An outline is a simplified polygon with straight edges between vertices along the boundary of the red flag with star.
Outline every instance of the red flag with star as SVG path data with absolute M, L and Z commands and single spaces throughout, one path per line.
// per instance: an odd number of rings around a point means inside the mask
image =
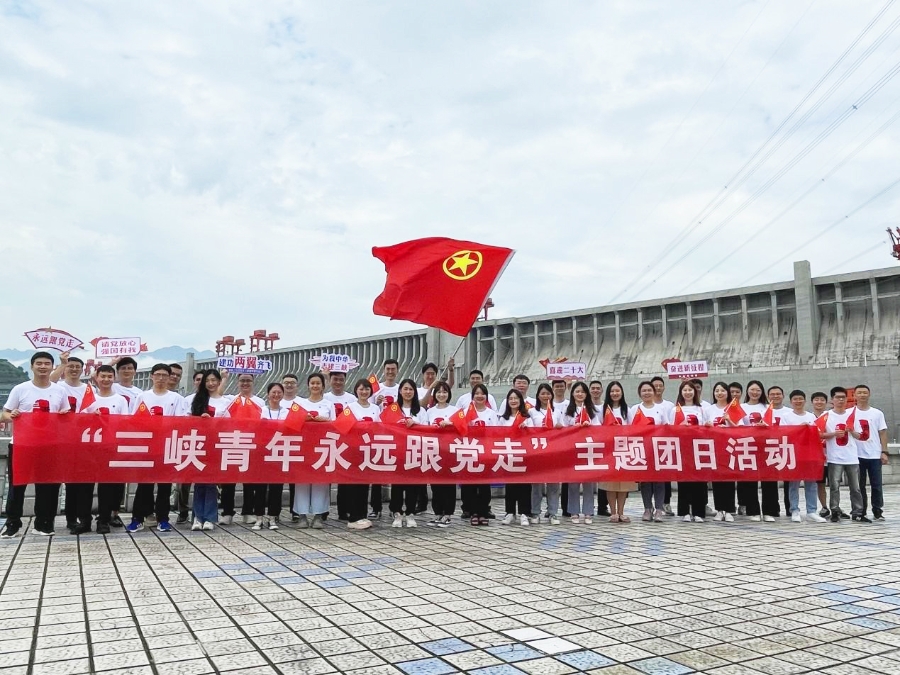
M 348 433 L 358 421 L 355 415 L 349 407 L 345 407 L 341 413 L 334 422 L 335 427 L 339 433 L 344 434 Z
M 284 421 L 284 426 L 291 431 L 300 432 L 308 418 L 309 413 L 295 401 L 290 407 L 287 415 Z
M 434 237 L 409 241 L 386 247 L 372 247 L 373 256 L 384 262 L 387 278 L 384 289 L 374 302 L 373 310 L 375 314 L 414 322 L 442 329 L 459 336 L 466 336 L 480 313 L 491 291 L 514 253 L 512 249 L 447 238 Z
M 746 417 L 747 414 L 740 404 L 737 398 L 733 398 L 731 402 L 727 407 L 725 411 L 725 415 L 733 424 L 737 424 Z

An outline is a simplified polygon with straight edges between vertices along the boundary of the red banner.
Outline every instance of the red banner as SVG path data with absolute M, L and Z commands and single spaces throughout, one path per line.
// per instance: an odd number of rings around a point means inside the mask
M 690 426 L 594 426 L 557 429 L 470 428 L 467 437 L 452 429 L 359 422 L 349 433 L 340 434 L 331 423 L 306 422 L 301 433 L 292 432 L 280 422 L 215 418 L 28 413 L 16 418 L 13 460 L 16 484 L 51 482 L 308 483 L 382 483 L 386 484 L 637 481 L 736 481 L 820 479 L 824 458 L 817 430 L 811 426 L 713 428 Z

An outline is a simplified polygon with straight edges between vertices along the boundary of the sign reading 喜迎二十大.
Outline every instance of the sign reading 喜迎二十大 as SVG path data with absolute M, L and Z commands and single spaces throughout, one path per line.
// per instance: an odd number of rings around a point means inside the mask
M 322 353 L 309 359 L 309 362 L 319 368 L 333 372 L 341 372 L 346 373 L 359 365 L 359 363 L 347 355 L 343 354 L 327 353 Z
M 576 362 L 562 361 L 564 362 L 550 362 L 546 363 L 546 375 L 547 379 L 562 379 L 566 380 L 571 379 L 580 380 L 586 378 L 586 363 Z
M 226 370 L 229 372 L 237 374 L 253 374 L 255 375 L 264 374 L 272 370 L 272 362 L 266 359 L 262 359 L 251 355 L 233 355 L 219 357 L 217 361 L 217 368 Z
M 667 374 L 669 379 L 689 379 L 701 377 L 708 377 L 709 373 L 708 366 L 708 362 L 704 360 L 690 361 L 686 362 L 670 360 L 666 362 Z

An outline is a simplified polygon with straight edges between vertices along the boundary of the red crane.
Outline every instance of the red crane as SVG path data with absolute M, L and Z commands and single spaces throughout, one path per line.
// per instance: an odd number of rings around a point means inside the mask
M 892 247 L 892 256 L 900 261 L 900 227 L 894 228 L 896 229 L 887 228 L 887 231 L 891 239 Z

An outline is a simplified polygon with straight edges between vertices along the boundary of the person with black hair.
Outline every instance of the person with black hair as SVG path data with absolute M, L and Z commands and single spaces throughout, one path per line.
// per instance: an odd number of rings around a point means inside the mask
M 871 391 L 867 385 L 861 384 L 855 387 L 855 400 L 856 422 L 860 429 L 860 437 L 857 442 L 860 470 L 860 487 L 863 504 L 861 516 L 866 517 L 868 502 L 866 487 L 870 483 L 872 496 L 871 502 L 873 519 L 880 522 L 885 520 L 883 514 L 883 489 L 882 466 L 888 464 L 888 440 L 886 420 L 882 411 L 870 405 Z
M 348 529 L 367 529 L 371 527 L 371 522 L 367 517 L 367 498 L 369 491 L 369 484 L 349 484 L 345 487 Z M 364 423 L 380 422 L 380 408 L 371 401 L 372 386 L 367 379 L 360 379 L 354 384 L 353 391 L 358 400 L 349 404 L 348 408 L 359 422 Z
M 537 524 L 545 521 L 553 525 L 559 525 L 560 483 L 533 483 L 531 497 L 531 524 Z M 540 428 L 561 428 L 563 411 L 554 409 L 554 392 L 549 383 L 540 383 L 537 388 L 535 406 L 529 411 L 533 427 Z M 547 511 L 542 511 L 541 507 L 545 489 L 546 493 Z
M 456 492 L 457 486 L 453 484 L 432 484 L 432 507 L 436 517 L 427 524 L 434 527 L 449 527 L 456 507 Z M 441 381 L 435 384 L 432 390 L 434 405 L 426 411 L 429 425 L 445 428 L 452 426 L 451 416 L 459 410 L 450 403 L 452 395 L 452 389 L 449 383 Z
M 330 509 L 330 485 L 326 483 L 322 484 L 304 484 L 296 483 L 293 510 L 300 515 L 299 528 L 308 527 L 314 529 L 324 529 L 324 518 Z M 335 408 L 332 402 L 324 398 L 325 378 L 323 373 L 311 373 L 307 378 L 308 396 L 297 402 L 308 414 L 308 422 L 333 422 L 335 418 Z
M 826 519 L 830 517 L 830 511 L 827 498 L 826 487 L 828 480 L 827 460 L 824 464 L 823 476 L 817 485 L 818 498 L 821 508 L 818 514 Z M 828 407 L 828 396 L 825 392 L 817 391 L 810 395 L 810 399 L 813 413 L 817 419 L 825 413 Z M 822 441 L 823 456 L 825 449 L 825 442 Z M 847 514 L 842 514 L 842 517 L 850 518 Z
M 708 498 L 707 485 L 705 481 L 678 481 L 678 492 L 677 514 L 686 522 L 704 522 Z M 705 418 L 703 409 L 700 405 L 696 389 L 690 380 L 680 382 L 675 407 L 670 411 L 667 423 L 694 426 L 698 426 L 702 424 Z
M 521 526 L 528 526 L 532 517 L 531 506 L 531 495 L 532 487 L 530 483 L 506 483 L 505 488 L 505 508 L 506 514 L 501 524 L 510 525 L 515 521 L 517 512 Z M 498 425 L 520 428 L 532 426 L 530 414 L 526 406 L 526 400 L 519 389 L 510 389 L 502 405 L 504 412 L 498 416 Z
M 134 413 L 137 407 L 137 400 L 144 391 L 133 383 L 137 372 L 137 363 L 133 357 L 122 357 L 113 360 L 110 365 L 114 365 L 116 373 L 116 381 L 113 385 L 113 391 L 123 396 L 129 404 L 130 414 Z M 126 486 L 124 483 L 119 483 L 116 490 L 115 505 L 110 521 L 110 525 L 117 528 L 126 526 L 118 513 L 124 502 Z M 148 514 L 148 523 L 152 516 Z
M 598 495 L 601 489 L 609 503 L 609 508 L 612 512 L 608 514 L 609 522 L 616 523 L 630 523 L 630 519 L 624 511 L 628 493 L 638 489 L 638 483 L 630 481 L 603 481 L 598 483 Z M 607 412 L 611 413 L 619 425 L 629 425 L 629 410 L 621 383 L 614 380 L 609 383 L 606 389 L 605 396 L 597 413 L 605 425 Z M 598 515 L 603 515 L 598 508 Z
M 420 485 L 395 484 L 391 486 L 390 509 L 393 516 L 392 528 L 403 528 L 405 514 L 405 523 L 407 527 L 417 527 L 415 516 Z M 407 428 L 417 425 L 428 425 L 427 412 L 422 408 L 419 402 L 416 384 L 412 379 L 403 379 L 399 385 L 398 392 L 400 409 L 404 417 L 402 422 Z
M 631 423 L 641 420 L 645 423 L 664 424 L 667 417 L 667 407 L 655 402 L 656 390 L 652 382 L 647 380 L 639 382 L 637 390 L 641 402 L 631 407 L 629 414 Z M 664 508 L 664 502 L 667 482 L 641 482 L 640 487 L 644 510 L 642 521 L 647 522 L 661 522 L 666 512 Z
M 853 410 L 847 410 L 847 392 L 845 388 L 837 386 L 831 389 L 832 408 L 825 419 L 824 430 L 820 432 L 820 437 L 825 440 L 828 465 L 829 490 L 831 518 L 831 522 L 839 522 L 841 517 L 840 496 L 840 488 L 842 477 L 850 488 L 851 516 L 855 522 L 871 523 L 869 519 L 862 514 L 863 502 L 859 479 L 859 467 L 857 443 L 860 437 L 860 430 Z
M 270 484 L 256 484 L 254 492 L 254 499 L 253 508 L 256 521 L 250 529 L 259 531 L 265 528 L 271 531 L 278 530 L 283 496 L 283 483 L 274 483 Z M 260 419 L 275 422 L 285 420 L 290 410 L 281 406 L 281 400 L 284 395 L 284 386 L 277 382 L 272 382 L 266 388 L 266 404 L 260 414 Z
M 399 374 L 399 364 L 396 359 L 391 358 L 384 360 L 383 367 L 383 381 L 379 382 L 378 390 L 373 394 L 374 402 L 382 408 L 393 403 L 397 400 L 399 386 L 397 382 L 397 378 Z
M 44 351 L 38 351 L 29 359 L 33 376 L 31 380 L 19 384 L 12 388 L 0 416 L 0 422 L 14 422 L 22 413 L 39 411 L 44 413 L 65 414 L 71 410 L 66 391 L 59 385 L 50 381 L 50 375 L 54 367 L 53 355 Z M 60 484 L 35 484 L 33 533 L 49 536 L 54 534 L 54 523 L 58 502 Z M 10 538 L 16 536 L 21 529 L 26 486 L 14 484 L 13 438 L 10 438 L 8 468 L 9 473 L 8 494 L 6 505 L 7 520 L 0 532 L 0 538 Z
M 593 404 L 588 386 L 584 382 L 580 381 L 573 384 L 570 391 L 570 400 L 562 419 L 562 427 L 600 425 L 602 421 Z M 594 513 L 594 500 L 596 489 L 596 484 L 592 482 L 586 483 L 569 482 L 567 487 L 568 509 L 573 524 L 592 524 Z
M 465 492 L 469 493 L 468 500 L 472 507 L 470 525 L 488 526 L 489 522 L 491 495 L 491 487 L 489 483 L 480 483 L 478 484 L 465 484 L 461 486 L 464 502 L 466 499 Z M 470 427 L 498 426 L 498 421 L 495 411 L 488 406 L 489 393 L 484 383 L 476 383 L 472 390 L 472 403 L 476 416 L 468 422 Z
M 212 369 L 204 372 L 197 391 L 190 405 L 189 414 L 195 417 L 205 418 L 224 417 L 231 400 L 218 393 L 222 379 L 219 371 Z M 218 519 L 217 488 L 215 484 L 198 483 L 194 486 L 193 507 L 193 520 L 191 528 L 194 531 L 203 530 L 212 531 Z
M 806 411 L 806 394 L 801 390 L 797 389 L 790 392 L 789 400 L 792 408 L 782 413 L 781 424 L 786 426 L 793 425 L 810 425 L 815 424 L 816 418 L 813 413 Z M 826 522 L 826 519 L 816 512 L 817 488 L 816 482 L 804 480 L 806 513 L 808 522 Z M 802 522 L 799 506 L 799 497 L 800 481 L 784 481 L 789 493 L 788 511 L 791 515 L 792 522 Z
M 780 509 L 777 482 L 766 481 L 762 485 L 762 504 L 759 498 L 760 483 L 754 481 L 739 481 L 737 485 L 737 491 L 740 502 L 746 507 L 746 512 L 752 522 L 758 522 L 762 520 L 766 522 L 775 522 L 776 518 L 780 516 Z M 747 426 L 754 426 L 765 425 L 763 418 L 769 405 L 763 384 L 757 380 L 752 380 L 748 382 L 742 407 L 746 413 L 743 423 Z
M 734 522 L 736 485 L 734 481 L 714 481 L 712 485 L 713 499 L 715 514 L 713 519 L 717 522 Z M 726 411 L 730 403 L 729 385 L 720 381 L 713 386 L 713 400 L 711 404 L 705 407 L 705 415 L 704 424 L 708 426 L 736 426 L 726 415 Z

